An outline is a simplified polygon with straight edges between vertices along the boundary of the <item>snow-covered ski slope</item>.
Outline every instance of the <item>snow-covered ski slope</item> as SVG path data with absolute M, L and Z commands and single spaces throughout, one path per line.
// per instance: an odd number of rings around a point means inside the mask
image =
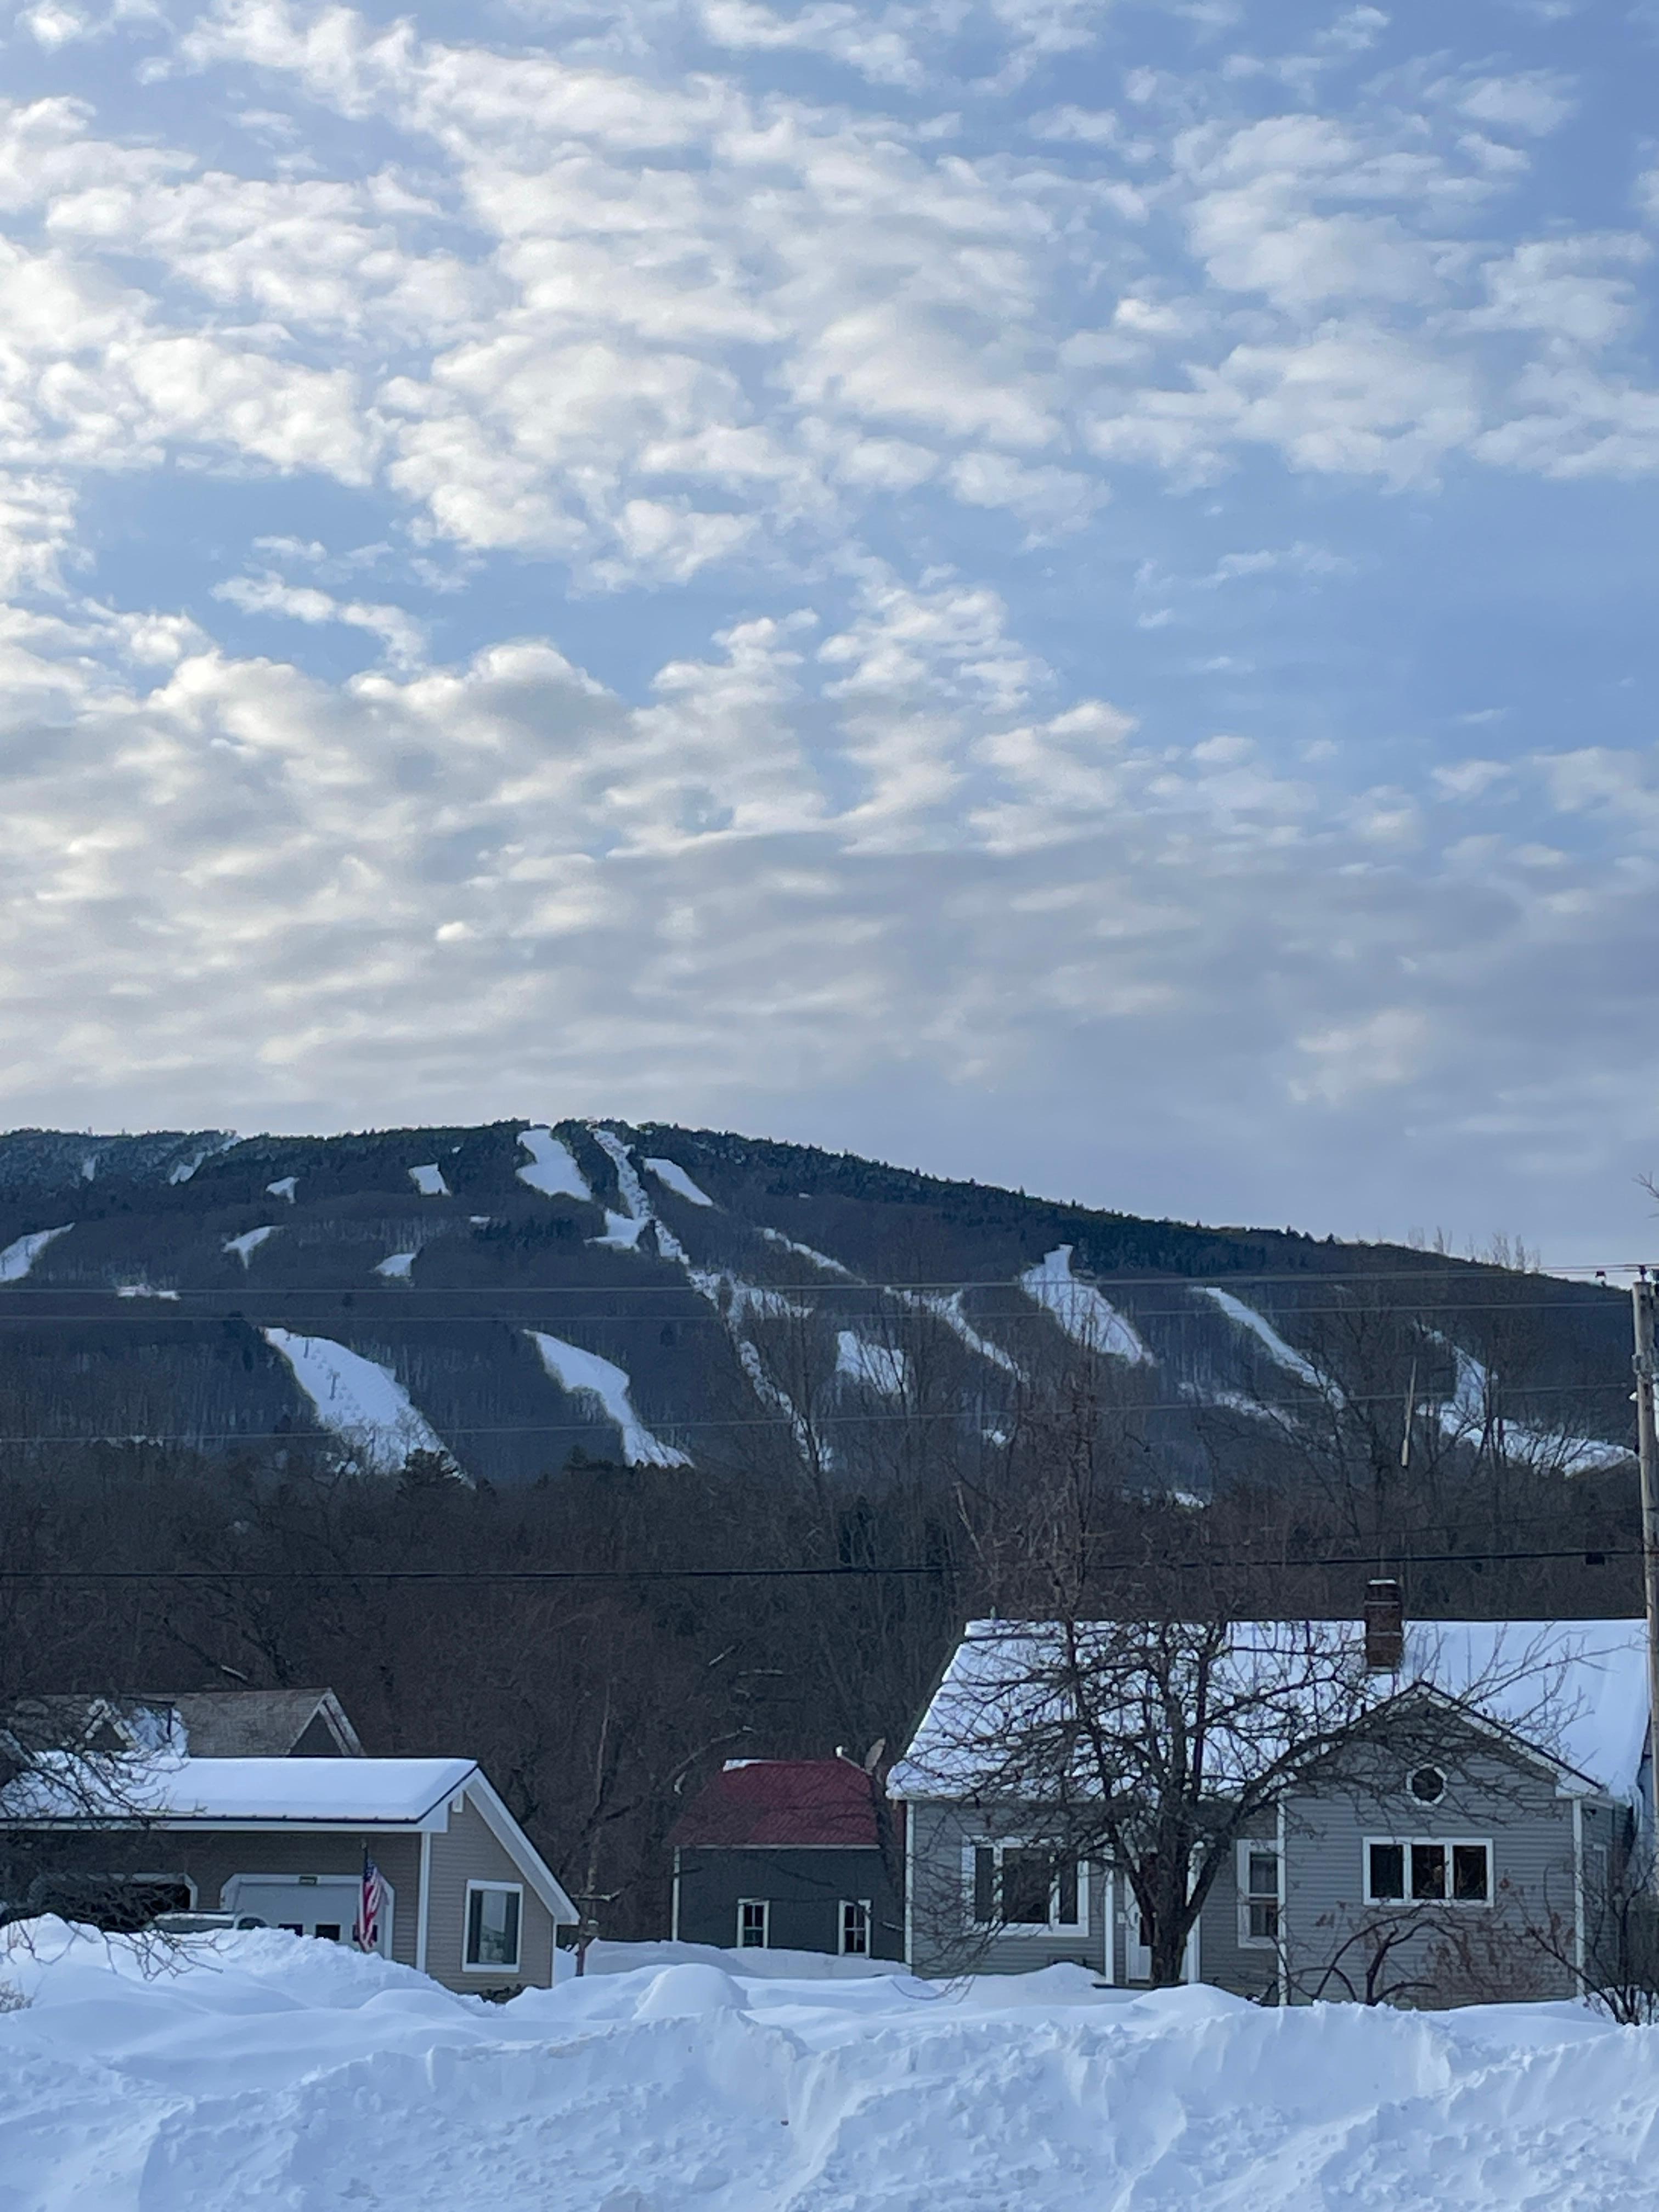
M 32 1957 L 12 1933 L 0 1970 L 31 2002 L 0 2016 L 0 2192 L 10 2212 L 1645 2212 L 1659 2203 L 1651 2133 L 1659 2096 L 1659 2035 L 1617 2028 L 1571 2005 L 1413 2014 L 1350 2006 L 1267 2012 L 1201 1988 L 1134 1997 L 1101 1990 L 1081 1967 L 939 1986 L 903 1978 L 739 1978 L 733 1954 L 598 1974 L 496 2007 L 447 1994 L 408 1969 L 274 1930 L 196 1941 L 191 1956 L 146 1974 L 128 1950 L 43 1924 Z
M 1201 1495 L 1233 1468 L 1249 1481 L 1271 1475 L 1280 1445 L 1362 1417 L 1379 1387 L 1414 1401 L 1437 1449 L 1460 1467 L 1497 1454 L 1571 1476 L 1618 1466 L 1629 1446 L 1629 1310 L 1619 1293 L 1467 1266 L 1441 1257 L 1263 1231 L 1154 1223 L 725 1133 L 559 1115 L 553 1110 L 482 1126 L 412 1127 L 333 1138 L 246 1138 L 205 1131 L 137 1139 L 33 1132 L 0 1137 L 0 1350 L 30 1346 L 31 1376 L 56 1358 L 78 1434 L 271 1435 L 317 1426 L 315 1397 L 265 1331 L 330 1343 L 398 1378 L 414 1415 L 472 1475 L 507 1485 L 554 1474 L 571 1458 L 718 1468 L 789 1454 L 851 1470 L 894 1458 L 914 1420 L 967 1459 L 1026 1433 L 1024 1413 L 1061 1374 L 1097 1360 L 1101 1392 L 1140 1422 L 1170 1494 Z M 1407 1348 L 1379 1386 L 1374 1347 L 1348 1346 L 1343 1299 L 1400 1309 Z M 568 1389 L 528 1341 L 536 1331 L 602 1364 Z M 402 1407 L 357 1427 L 393 1439 L 411 1424 Z M 328 1406 L 343 1397 L 337 1371 L 320 1379 Z M 50 1312 L 51 1334 L 14 1325 Z

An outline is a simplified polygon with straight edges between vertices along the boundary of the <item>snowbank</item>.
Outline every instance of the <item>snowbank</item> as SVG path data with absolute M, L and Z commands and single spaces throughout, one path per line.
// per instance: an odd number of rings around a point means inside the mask
M 1265 2013 L 1205 1988 L 1129 1998 L 1074 1967 L 940 1987 L 896 1975 L 846 1981 L 760 1979 L 702 1958 L 573 1981 L 498 2008 L 447 1994 L 407 1969 L 274 1931 L 194 1939 L 186 1955 L 161 1962 L 46 1923 L 31 1956 L 13 1937 L 0 1969 L 33 2002 L 0 2017 L 0 2197 L 9 2212 L 336 2212 L 395 2206 L 397 2212 L 1287 2212 L 1411 2206 L 1415 2212 L 1654 2206 L 1659 2200 L 1649 2145 L 1659 2085 L 1659 2035 L 1617 2029 L 1569 2005 L 1412 2015 L 1345 2007 Z

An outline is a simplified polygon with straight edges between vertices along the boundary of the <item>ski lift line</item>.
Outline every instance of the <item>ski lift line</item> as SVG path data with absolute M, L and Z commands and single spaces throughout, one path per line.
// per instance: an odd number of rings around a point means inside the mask
M 744 1582 L 804 1579 L 837 1580 L 948 1577 L 957 1571 L 952 1562 L 822 1566 L 563 1569 L 356 1569 L 0 1568 L 0 1583 L 27 1583 L 262 1584 L 376 1583 L 474 1584 L 649 1583 L 710 1580 Z M 1641 1546 L 1577 1545 L 1498 1551 L 1389 1552 L 1390 1561 L 1401 1569 L 1436 1565 L 1490 1565 L 1579 1559 L 1592 1565 L 1643 1556 Z M 1376 1568 L 1376 1551 L 1297 1555 L 1279 1553 L 1249 1559 L 1233 1553 L 1224 1563 L 1206 1557 L 1158 1560 L 1157 1565 L 1178 1571 L 1241 1568 L 1258 1569 Z M 1145 1553 L 1090 1562 L 1098 1572 L 1133 1572 L 1149 1566 Z

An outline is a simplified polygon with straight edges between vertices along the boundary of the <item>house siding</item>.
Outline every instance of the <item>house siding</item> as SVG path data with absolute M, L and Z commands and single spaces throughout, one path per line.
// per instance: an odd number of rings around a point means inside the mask
M 903 1917 L 898 1894 L 880 1851 L 873 1848 L 821 1846 L 737 1848 L 685 1845 L 678 1850 L 678 1936 L 684 1941 L 731 1948 L 738 1940 L 738 1907 L 741 1899 L 768 1900 L 769 1948 L 836 1954 L 840 1951 L 840 1910 L 842 1900 L 869 1900 L 872 1909 L 872 1956 L 896 1961 L 903 1956 Z
M 407 1833 L 345 1832 L 298 1833 L 261 1831 L 198 1832 L 161 1830 L 148 1837 L 158 1867 L 178 1868 L 194 1885 L 198 1906 L 204 1911 L 220 1911 L 224 1886 L 237 1875 L 314 1875 L 360 1879 L 366 1848 L 394 1892 L 391 1956 L 402 1964 L 415 1964 L 419 1883 L 419 1838 Z
M 1201 1908 L 1199 1927 L 1199 1979 L 1242 1996 L 1264 2001 L 1279 1994 L 1279 1954 L 1277 1948 L 1244 1942 L 1241 1924 L 1242 1889 L 1237 1878 L 1238 1851 L 1236 1844 L 1229 1849 Z M 1238 1841 L 1278 1848 L 1278 1820 L 1271 1812 L 1249 1824 Z M 1281 1896 L 1285 1892 L 1285 1871 L 1280 1868 Z
M 1397 2002 L 1422 2005 L 1565 1996 L 1577 1987 L 1572 1960 L 1576 1904 L 1575 1798 L 1561 1790 L 1554 1771 L 1471 1730 L 1466 1743 L 1446 1746 L 1444 1796 L 1427 1807 L 1409 1794 L 1402 1762 L 1384 1759 L 1347 1778 L 1298 1793 L 1250 1825 L 1245 1837 L 1280 1850 L 1280 1944 L 1273 1948 L 1243 1941 L 1237 1848 L 1221 1865 L 1199 1917 L 1198 1978 L 1256 2001 L 1298 2002 L 1364 1995 L 1366 1966 L 1381 1929 L 1410 1923 L 1382 1972 L 1382 1990 Z M 963 1855 L 975 1844 L 1042 1830 L 1011 1808 L 996 1814 L 935 1802 L 911 1805 L 910 1964 L 921 1975 L 1026 1972 L 1068 1958 L 1103 1971 L 1117 1984 L 1128 1984 L 1135 1904 L 1126 1877 L 1091 1869 L 1088 1931 L 985 1930 L 974 1927 Z M 1479 1840 L 1492 1846 L 1492 1903 L 1389 1911 L 1365 1901 L 1366 1844 L 1370 1839 Z M 1629 1816 L 1625 1808 L 1593 1796 L 1577 1801 L 1585 1856 L 1584 1942 L 1590 1971 L 1617 1957 L 1617 1929 L 1595 1890 L 1599 1866 L 1619 1882 Z
M 1088 1921 L 1086 1929 L 983 1929 L 974 1926 L 963 1855 L 980 1844 L 1018 1838 L 1023 1826 L 1016 1809 L 996 1814 L 939 1802 L 912 1802 L 908 1808 L 911 1834 L 910 1964 L 916 1974 L 938 1977 L 965 1972 L 1019 1973 L 1067 1960 L 1102 1972 L 1106 1967 L 1108 1883 L 1100 1867 L 1088 1868 Z
M 452 1803 L 447 1832 L 433 1834 L 430 1840 L 428 1911 L 425 1971 L 447 1988 L 471 1994 L 522 1986 L 550 1986 L 554 1971 L 555 1924 L 548 1908 L 530 1887 L 520 1863 L 497 1838 L 469 1795 L 456 1810 Z M 464 1964 L 467 1883 L 473 1881 L 512 1882 L 522 1885 L 520 1963 L 518 1972 L 466 1970 Z
M 1288 1799 L 1285 1808 L 1287 1899 L 1283 1936 L 1293 2001 L 1364 1995 L 1365 1964 L 1376 1948 L 1370 1930 L 1413 1919 L 1407 1907 L 1382 1908 L 1365 1901 L 1365 1846 L 1370 1838 L 1486 1841 L 1492 1844 L 1492 1902 L 1422 1911 L 1417 1931 L 1397 1948 L 1382 1972 L 1382 1987 L 1399 2002 L 1423 2005 L 1570 1996 L 1575 1985 L 1571 1966 L 1550 1958 L 1537 1936 L 1553 1923 L 1571 1932 L 1575 1909 L 1574 1800 L 1559 1792 L 1553 1771 L 1472 1745 L 1465 1756 L 1443 1761 L 1448 1787 L 1439 1802 L 1426 1807 L 1408 1794 L 1402 1775 L 1376 1768 L 1364 1778 Z

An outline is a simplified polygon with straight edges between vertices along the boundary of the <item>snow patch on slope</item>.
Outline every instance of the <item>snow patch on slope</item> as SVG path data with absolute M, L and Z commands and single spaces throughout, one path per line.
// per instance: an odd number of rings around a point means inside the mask
M 1112 1355 L 1134 1364 L 1152 1364 L 1152 1355 L 1131 1323 L 1092 1286 L 1074 1277 L 1071 1266 L 1072 1245 L 1062 1245 L 1048 1254 L 1041 1263 L 1025 1270 L 1019 1278 L 1020 1285 L 1032 1299 L 1050 1312 L 1067 1335 L 1090 1351 Z
M 1017 1361 L 1005 1349 L 978 1332 L 968 1319 L 963 1310 L 963 1292 L 958 1291 L 948 1296 L 898 1290 L 893 1294 L 903 1303 L 931 1315 L 949 1328 L 971 1352 L 1017 1378 L 1024 1374 Z
M 623 1141 L 611 1130 L 592 1123 L 591 1133 L 612 1162 L 625 1213 L 619 1215 L 606 1210 L 606 1234 L 591 1242 L 623 1249 L 635 1249 L 645 1227 L 653 1226 L 659 1252 L 665 1260 L 687 1264 L 690 1255 L 671 1230 L 657 1217 Z
M 765 1240 L 808 1261 L 823 1270 L 855 1282 L 863 1279 L 837 1260 L 769 1227 L 757 1225 L 757 1234 Z
M 632 1466 L 684 1467 L 693 1464 L 687 1454 L 661 1442 L 641 1421 L 631 1402 L 631 1378 L 624 1370 L 597 1354 L 543 1332 L 526 1330 L 551 1378 L 568 1395 L 594 1399 L 621 1434 L 624 1460 Z
M 376 1274 L 392 1280 L 408 1282 L 410 1279 L 412 1267 L 418 1255 L 417 1249 L 392 1254 L 377 1264 L 374 1271 Z
M 267 1184 L 265 1189 L 267 1194 L 283 1200 L 291 1205 L 296 1202 L 297 1177 L 292 1174 L 277 1179 Z
M 910 1386 L 909 1362 L 902 1350 L 874 1342 L 845 1329 L 837 1333 L 836 1373 L 890 1398 L 902 1398 Z
M 1632 1449 L 1600 1440 L 1540 1430 L 1504 1418 L 1502 1438 L 1504 1457 L 1521 1459 L 1540 1469 L 1552 1468 L 1569 1476 L 1604 1471 L 1627 1464 L 1633 1455 Z M 1486 1430 L 1488 1417 L 1490 1372 L 1483 1364 L 1437 1332 L 1431 1332 L 1455 1358 L 1456 1377 L 1453 1396 L 1438 1406 L 1438 1420 L 1443 1433 L 1456 1442 L 1480 1438 Z
M 54 1228 L 28 1233 L 15 1240 L 0 1251 L 0 1285 L 18 1282 L 27 1278 L 41 1253 L 56 1239 L 68 1233 L 74 1224 L 66 1224 Z
M 168 1173 L 167 1180 L 170 1186 L 179 1186 L 190 1182 L 200 1167 L 209 1160 L 234 1146 L 239 1140 L 233 1132 L 220 1135 L 190 1157 L 176 1162 Z
M 453 1195 L 440 1167 L 435 1162 L 410 1166 L 407 1171 L 420 1194 L 428 1197 L 446 1197 Z
M 1276 1364 L 1293 1374 L 1314 1390 L 1328 1395 L 1339 1405 L 1345 1402 L 1342 1392 L 1313 1363 L 1288 1343 L 1261 1315 L 1230 1293 L 1212 1285 L 1195 1285 L 1199 1294 L 1211 1299 L 1234 1324 L 1255 1337 Z
M 646 1158 L 643 1164 L 658 1180 L 680 1197 L 699 1206 L 713 1208 L 714 1202 L 692 1179 L 687 1171 L 672 1160 L 658 1158 Z
M 768 1286 L 750 1284 L 724 1271 L 714 1271 L 688 1268 L 688 1277 L 694 1289 L 737 1326 L 750 1319 L 778 1321 L 806 1319 L 811 1310 Z
M 315 1408 L 319 1425 L 344 1440 L 372 1471 L 396 1473 L 412 1451 L 428 1451 L 450 1459 L 442 1440 L 416 1408 L 392 1370 L 331 1340 L 266 1326 L 260 1334 L 288 1364 L 299 1386 Z
M 795 1405 L 787 1393 L 768 1374 L 757 1346 L 748 1338 L 739 1338 L 735 1345 L 738 1360 L 760 1402 L 789 1425 L 794 1443 L 804 1462 L 828 1466 L 833 1462 L 833 1454 L 826 1443 L 817 1437 L 806 1418 Z
M 566 1196 L 592 1203 L 592 1193 L 568 1147 L 545 1126 L 524 1128 L 518 1134 L 517 1144 L 531 1156 L 528 1164 L 517 1167 L 517 1179 L 548 1197 Z
M 249 1266 L 252 1254 L 268 1239 L 278 1232 L 276 1226 L 268 1224 L 258 1227 L 235 1237 L 224 1239 L 222 1249 L 226 1254 L 237 1255 L 246 1269 Z

